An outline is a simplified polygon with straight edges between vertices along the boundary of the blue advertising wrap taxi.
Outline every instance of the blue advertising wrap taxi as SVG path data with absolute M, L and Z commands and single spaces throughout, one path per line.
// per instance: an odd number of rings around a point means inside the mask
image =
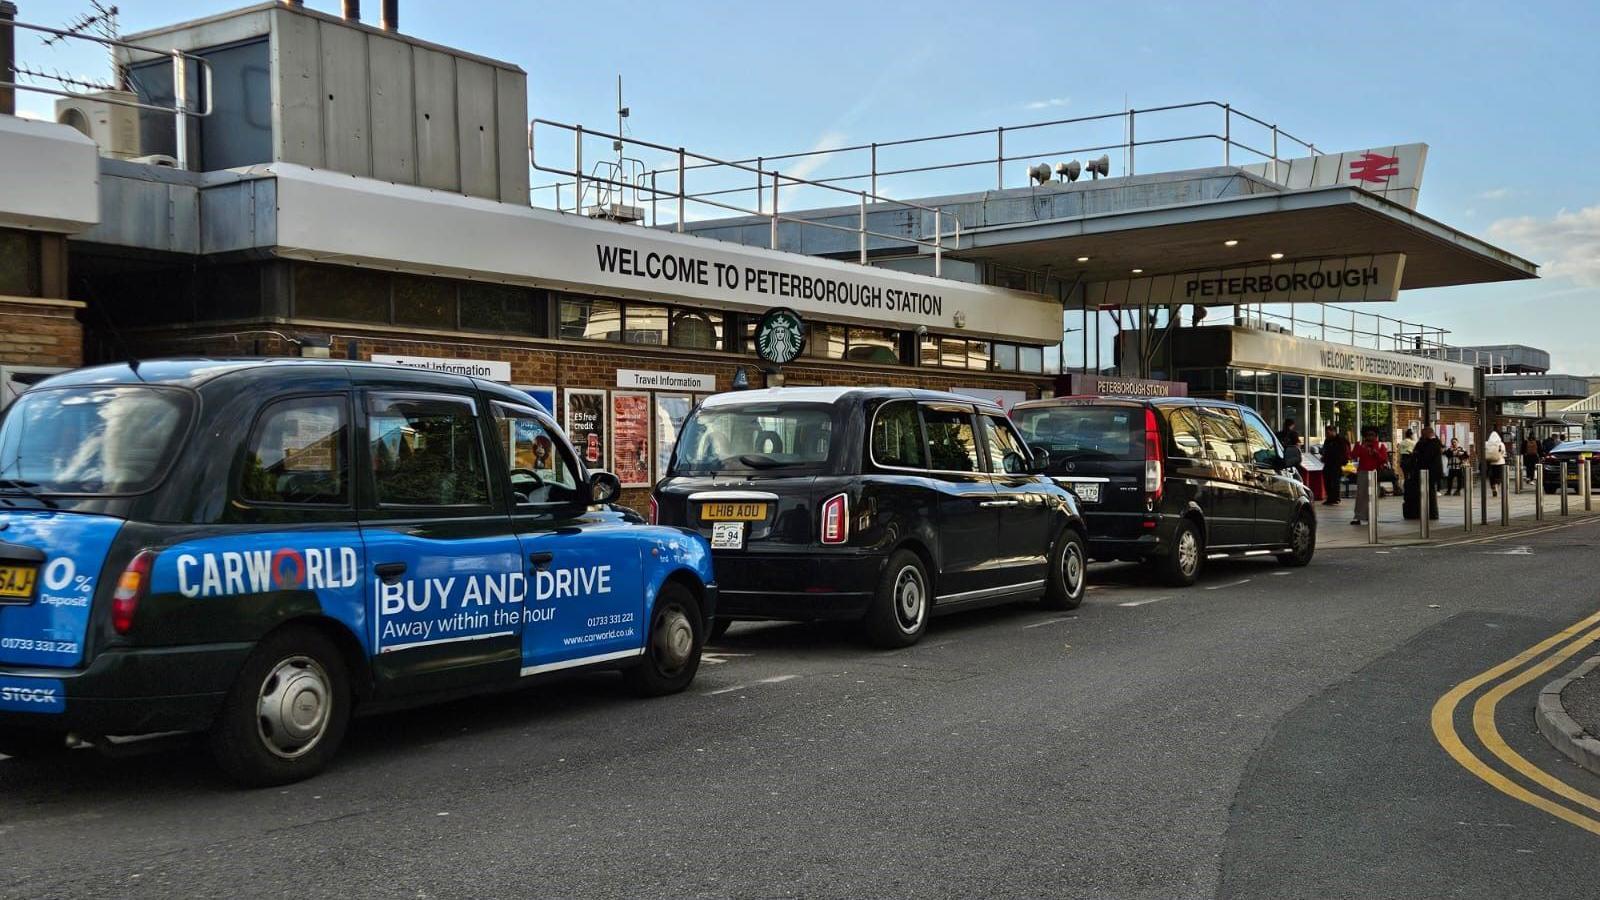
M 47 379 L 20 397 L 0 420 L 0 754 L 19 756 L 59 753 L 70 741 L 181 731 L 203 732 L 222 769 L 244 785 L 276 784 L 307 777 L 322 768 L 339 747 L 351 714 L 515 686 L 547 674 L 592 667 L 619 668 L 630 687 L 647 696 L 681 691 L 693 680 L 716 601 L 709 546 L 693 531 L 651 525 L 606 505 L 619 491 L 614 475 L 586 471 L 564 435 L 525 393 L 478 379 L 356 362 L 260 359 L 155 361 L 84 369 Z

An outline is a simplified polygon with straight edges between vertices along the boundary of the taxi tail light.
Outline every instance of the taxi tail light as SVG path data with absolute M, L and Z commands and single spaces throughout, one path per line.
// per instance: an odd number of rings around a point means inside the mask
M 843 544 L 848 540 L 849 528 L 848 524 L 849 508 L 847 493 L 840 493 L 824 501 L 821 508 L 821 544 Z
M 650 524 L 659 524 L 659 505 L 657 499 L 653 493 L 649 498 L 648 511 L 648 520 Z
M 1145 454 L 1144 491 L 1152 499 L 1159 500 L 1162 493 L 1164 481 L 1163 462 L 1159 427 L 1156 415 L 1153 409 L 1145 408 Z
M 117 634 L 126 635 L 131 631 L 139 603 L 147 592 L 152 566 L 156 555 L 155 551 L 145 549 L 136 554 L 121 573 L 112 600 L 112 624 Z

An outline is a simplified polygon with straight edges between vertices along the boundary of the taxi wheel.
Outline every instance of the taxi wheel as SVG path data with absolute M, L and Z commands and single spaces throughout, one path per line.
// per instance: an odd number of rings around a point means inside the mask
M 1186 519 L 1180 521 L 1173 535 L 1172 550 L 1164 556 L 1157 558 L 1155 564 L 1158 573 L 1162 580 L 1174 586 L 1190 586 L 1196 581 L 1204 565 L 1205 557 L 1204 542 L 1195 523 Z
M 640 696 L 659 696 L 683 691 L 692 681 L 699 666 L 703 644 L 702 621 L 698 603 L 691 591 L 681 584 L 670 582 L 662 587 L 656 598 L 642 658 L 639 664 L 624 670 L 624 679 L 628 686 Z
M 1309 565 L 1315 552 L 1316 530 L 1315 518 L 1308 512 L 1301 512 L 1291 526 L 1290 537 L 1290 551 L 1277 556 L 1279 561 L 1290 566 L 1299 567 Z
M 907 550 L 899 550 L 890 556 L 874 598 L 864 620 L 867 638 L 876 646 L 887 648 L 905 647 L 916 643 L 926 631 L 933 599 L 928 578 L 920 556 Z
M 327 637 L 313 629 L 290 626 L 267 636 L 247 659 L 228 694 L 209 736 L 210 749 L 220 768 L 235 782 L 254 787 L 284 784 L 308 778 L 320 771 L 339 749 L 348 724 L 351 704 L 348 678 L 341 654 Z
M 1044 608 L 1054 610 L 1069 610 L 1079 608 L 1085 596 L 1087 584 L 1087 557 L 1082 535 L 1070 529 L 1062 534 L 1049 556 L 1049 570 L 1046 582 L 1046 591 L 1041 603 Z

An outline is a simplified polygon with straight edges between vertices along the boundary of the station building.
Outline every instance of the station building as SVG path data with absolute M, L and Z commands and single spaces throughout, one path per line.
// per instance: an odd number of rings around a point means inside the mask
M 994 189 L 914 200 L 890 199 L 871 180 L 840 186 L 772 174 L 771 206 L 761 159 L 716 164 L 740 176 L 755 173 L 752 214 L 727 218 L 723 190 L 689 191 L 681 155 L 675 181 L 642 166 L 632 138 L 550 124 L 567 158 L 539 146 L 533 167 L 567 181 L 567 198 L 536 208 L 529 178 L 539 126 L 530 127 L 526 74 L 515 64 L 432 43 L 399 30 L 391 3 L 381 27 L 284 2 L 263 3 L 122 38 L 116 92 L 64 93 L 57 104 L 58 123 L 9 116 L 9 96 L 0 92 L 0 403 L 53 370 L 160 355 L 278 355 L 380 360 L 468 373 L 524 388 L 569 428 L 592 462 L 619 471 L 626 502 L 641 507 L 684 417 L 699 396 L 768 385 L 901 385 L 965 392 L 1006 402 L 1086 389 L 1112 376 L 1119 390 L 1189 392 L 1253 403 L 1275 421 L 1295 415 L 1306 432 L 1322 423 L 1481 422 L 1481 374 L 1497 364 L 1399 327 L 1365 350 L 1353 324 L 1346 339 L 1327 338 L 1328 306 L 1396 300 L 1400 290 L 1536 277 L 1528 262 L 1415 211 L 1426 148 L 1420 144 L 1231 164 L 1243 143 L 1222 138 L 1224 165 L 1135 174 L 1128 140 L 1125 172 L 1077 182 L 1030 177 L 1027 187 L 1008 186 L 1006 174 L 1024 163 L 1000 141 Z M 798 311 L 809 327 L 802 355 L 778 371 L 755 355 L 756 322 L 777 306 Z M 779 189 L 842 192 L 854 202 L 777 213 Z M 1266 308 L 1288 303 L 1291 328 L 1268 325 Z M 685 205 L 724 210 L 722 218 L 688 219 Z M 1242 114 L 1222 104 L 1223 132 Z

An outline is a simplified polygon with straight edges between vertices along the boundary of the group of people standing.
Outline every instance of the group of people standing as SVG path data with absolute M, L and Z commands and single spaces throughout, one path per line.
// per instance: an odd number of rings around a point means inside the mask
M 1420 440 L 1408 429 L 1397 446 L 1399 467 L 1397 476 L 1403 496 L 1402 512 L 1406 519 L 1419 519 L 1421 514 L 1422 471 L 1428 473 L 1428 506 L 1430 519 L 1439 519 L 1438 499 L 1441 488 L 1447 494 L 1460 492 L 1464 485 L 1464 472 L 1470 453 L 1453 438 L 1447 448 L 1431 426 L 1423 428 Z M 1335 426 L 1328 425 L 1325 432 L 1321 453 L 1326 491 L 1324 505 L 1335 506 L 1341 503 L 1341 486 L 1344 467 L 1353 461 L 1356 469 L 1356 500 L 1352 525 L 1366 525 L 1371 502 L 1370 494 L 1372 477 L 1366 473 L 1391 471 L 1391 453 L 1376 427 L 1363 428 L 1361 441 L 1353 445 Z

